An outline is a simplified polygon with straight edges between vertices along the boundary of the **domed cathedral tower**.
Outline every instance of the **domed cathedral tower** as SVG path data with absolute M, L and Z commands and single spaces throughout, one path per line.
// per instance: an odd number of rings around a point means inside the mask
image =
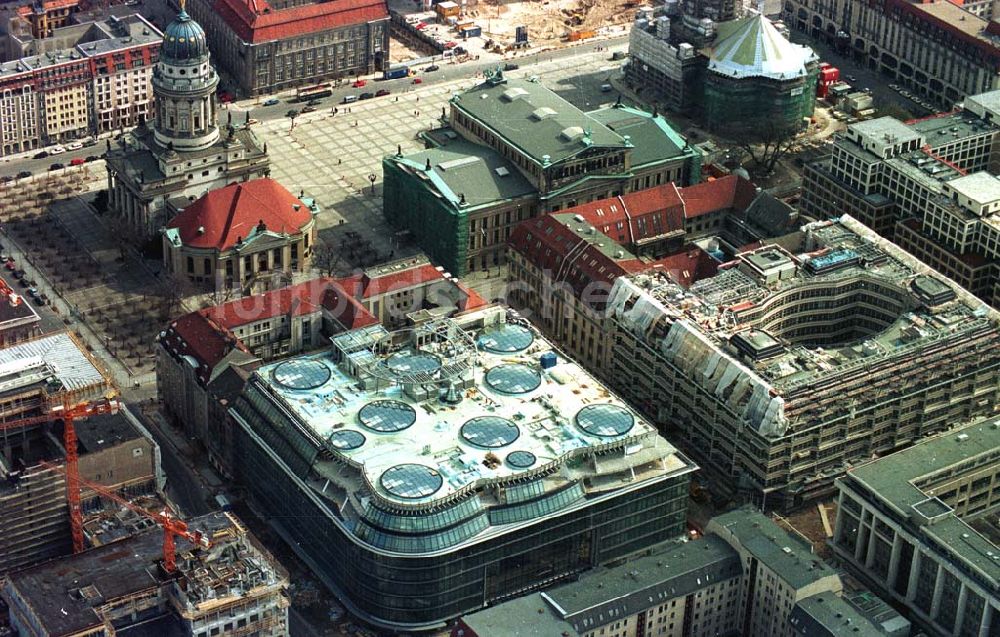
M 265 146 L 257 138 L 250 126 L 250 113 L 241 113 L 236 122 L 230 112 L 225 114 L 224 126 L 220 129 L 215 93 L 220 80 L 211 63 L 205 32 L 187 13 L 182 0 L 180 12 L 166 29 L 152 81 L 155 100 L 155 119 L 150 122 L 141 121 L 135 129 L 122 133 L 116 142 L 108 142 L 107 160 L 109 203 L 112 212 L 122 215 L 132 226 L 139 241 L 144 242 L 157 237 L 170 220 L 191 203 L 210 190 L 267 176 L 270 168 Z
M 175 150 L 199 150 L 209 147 L 220 138 L 216 118 L 216 106 L 215 91 L 220 81 L 211 63 L 204 29 L 185 12 L 185 0 L 181 0 L 181 11 L 165 31 L 159 59 L 153 73 L 153 85 L 156 98 L 156 119 L 154 129 L 155 140 L 164 148 L 172 144 Z

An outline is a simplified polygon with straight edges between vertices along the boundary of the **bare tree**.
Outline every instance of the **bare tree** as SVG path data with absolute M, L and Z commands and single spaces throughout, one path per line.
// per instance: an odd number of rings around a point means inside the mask
M 133 226 L 124 216 L 115 214 L 107 217 L 105 223 L 113 241 L 118 249 L 120 254 L 120 260 L 125 261 L 127 256 L 127 252 L 129 248 L 141 246 L 140 237 Z
M 321 240 L 316 242 L 313 248 L 313 252 L 312 263 L 315 268 L 319 269 L 322 275 L 327 276 L 332 276 L 334 271 L 341 260 L 341 251 L 334 246 Z
M 785 156 L 794 144 L 796 133 L 773 122 L 762 122 L 750 127 L 745 127 L 734 136 L 734 143 L 749 156 L 757 174 L 766 175 L 771 173 L 780 159 Z
M 163 272 L 156 287 L 156 294 L 160 300 L 161 311 L 165 319 L 169 319 L 182 310 L 185 298 L 194 292 L 191 282 L 183 274 Z

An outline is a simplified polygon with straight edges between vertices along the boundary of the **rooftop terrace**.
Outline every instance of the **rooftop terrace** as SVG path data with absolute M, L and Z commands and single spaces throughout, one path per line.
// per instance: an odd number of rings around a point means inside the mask
M 292 415 L 317 446 L 337 461 L 329 468 L 331 477 L 351 493 L 371 490 L 389 505 L 425 507 L 471 490 L 477 483 L 543 473 L 579 452 L 630 447 L 633 452 L 615 462 L 638 465 L 657 457 L 666 473 L 690 466 L 649 424 L 575 363 L 560 355 L 524 320 L 495 309 L 476 314 L 475 322 L 443 320 L 389 334 L 380 325 L 356 330 L 333 337 L 333 350 L 278 362 L 258 369 L 254 380 Z M 361 471 L 363 482 L 336 468 L 345 465 Z

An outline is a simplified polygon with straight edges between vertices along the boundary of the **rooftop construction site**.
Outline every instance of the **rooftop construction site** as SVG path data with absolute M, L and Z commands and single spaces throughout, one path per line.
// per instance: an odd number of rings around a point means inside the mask
M 199 530 L 205 538 L 204 546 L 178 545 L 177 571 L 171 573 L 162 568 L 162 534 L 154 528 L 65 559 L 12 573 L 0 593 L 10 607 L 13 626 L 23 635 L 110 634 L 140 625 L 148 634 L 167 635 L 244 634 L 271 635 L 286 634 L 288 575 L 231 514 L 215 513 L 190 520 L 191 527 Z
M 781 492 L 787 506 L 831 491 L 833 478 L 856 461 L 907 446 L 924 435 L 943 430 L 959 419 L 988 414 L 1000 396 L 1000 315 L 977 298 L 845 214 L 841 219 L 811 223 L 719 266 L 719 272 L 684 289 L 665 274 L 649 272 L 617 279 L 609 296 L 608 313 L 624 336 L 613 352 L 622 393 L 655 414 L 660 425 L 677 431 L 704 466 L 741 480 L 742 487 Z M 653 353 L 656 371 L 630 370 Z M 770 457 L 756 458 L 762 445 Z

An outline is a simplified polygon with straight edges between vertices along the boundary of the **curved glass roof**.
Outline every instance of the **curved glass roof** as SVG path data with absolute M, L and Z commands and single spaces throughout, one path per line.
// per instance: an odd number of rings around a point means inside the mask
M 500 448 L 512 443 L 521 435 L 518 427 L 512 421 L 496 416 L 482 416 L 470 420 L 463 424 L 460 430 L 461 437 L 467 442 L 476 446 L 486 448 Z
M 440 358 L 432 354 L 421 352 L 404 351 L 395 353 L 391 355 L 384 360 L 384 365 L 394 372 L 401 373 L 412 373 L 416 372 L 425 373 L 432 373 L 440 369 L 442 365 Z
M 530 392 L 539 387 L 541 383 L 541 375 L 539 371 L 527 365 L 519 363 L 509 363 L 496 366 L 488 370 L 485 375 L 485 381 L 493 389 L 504 394 L 521 394 Z
M 608 403 L 584 406 L 576 415 L 576 425 L 587 434 L 602 437 L 612 437 L 624 434 L 633 428 L 635 421 L 634 416 L 622 406 Z
M 402 431 L 413 425 L 416 419 L 415 410 L 409 404 L 394 400 L 376 400 L 365 405 L 358 411 L 358 418 L 362 425 L 374 431 L 386 433 Z
M 528 468 L 534 465 L 536 461 L 536 455 L 530 452 L 521 450 L 510 452 L 506 457 L 506 462 L 512 467 L 520 469 Z
M 417 499 L 429 496 L 437 492 L 443 484 L 443 479 L 439 472 L 430 467 L 419 464 L 399 464 L 388 469 L 380 476 L 380 483 L 385 490 L 395 496 L 407 499 Z
M 332 372 L 327 366 L 317 360 L 303 359 L 293 359 L 280 364 L 273 370 L 273 377 L 276 382 L 289 389 L 300 390 L 306 390 L 315 389 L 322 386 L 331 378 Z
M 355 430 L 340 430 L 331 433 L 328 439 L 329 444 L 335 449 L 343 451 L 353 450 L 362 447 L 366 440 L 364 435 L 360 432 Z
M 502 354 L 518 352 L 528 348 L 532 344 L 534 337 L 529 329 L 521 325 L 505 323 L 496 326 L 485 328 L 480 334 L 477 340 L 478 347 L 489 352 Z

